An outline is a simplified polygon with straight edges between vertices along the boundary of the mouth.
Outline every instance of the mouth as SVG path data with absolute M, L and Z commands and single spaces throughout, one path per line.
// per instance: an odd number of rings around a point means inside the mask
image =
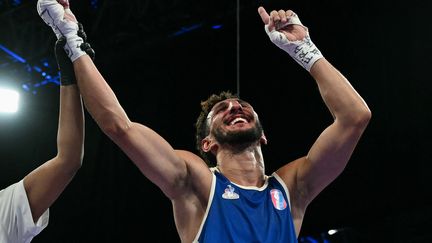
M 247 121 L 246 119 L 241 117 L 236 117 L 238 118 L 235 118 L 230 122 L 229 123 L 230 126 L 237 124 L 244 124 L 248 123 L 248 119 Z
M 230 127 L 242 127 L 250 123 L 251 120 L 244 114 L 238 114 L 232 116 L 227 119 L 226 118 L 225 124 Z

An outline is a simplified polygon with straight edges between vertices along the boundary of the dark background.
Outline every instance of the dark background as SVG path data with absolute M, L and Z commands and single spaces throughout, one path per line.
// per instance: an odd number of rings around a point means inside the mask
M 261 4 L 267 9 L 293 9 L 309 29 L 312 39 L 327 59 L 344 74 L 369 105 L 373 118 L 344 172 L 312 202 L 306 213 L 300 237 L 306 243 L 308 236 L 317 239 L 329 229 L 341 229 L 339 242 L 432 242 L 431 146 L 431 99 L 430 56 L 432 52 L 431 4 L 426 1 L 285 1 L 279 0 L 257 1 L 244 0 L 166 1 L 149 0 L 137 1 L 103 0 L 71 1 L 72 9 L 79 21 L 83 23 L 90 42 L 96 51 L 96 63 L 131 119 L 151 127 L 177 148 L 195 151 L 194 124 L 200 109 L 199 103 L 211 94 L 226 90 L 240 93 L 241 98 L 251 102 L 260 116 L 269 142 L 263 149 L 268 174 L 284 164 L 305 154 L 323 129 L 331 123 L 331 116 L 321 99 L 316 84 L 309 74 L 284 52 L 272 44 L 265 33 L 257 9 Z M 86 112 L 86 139 L 84 165 L 51 209 L 49 226 L 32 242 L 178 242 L 170 202 L 101 131 Z M 0 51 L 0 74 L 23 78 L 10 85 L 21 88 L 21 106 L 19 112 L 11 116 L 0 116 L 0 189 L 10 185 L 56 154 L 56 139 L 59 98 L 57 85 L 51 83 L 36 87 L 41 78 L 40 73 L 23 69 L 22 65 Z M 53 55 L 54 35 L 36 13 L 36 1 L 0 1 L 0 43 L 27 60 L 27 65 L 35 66 L 48 61 L 47 72 L 55 72 Z M 28 93 L 20 87 L 25 80 L 34 85 Z

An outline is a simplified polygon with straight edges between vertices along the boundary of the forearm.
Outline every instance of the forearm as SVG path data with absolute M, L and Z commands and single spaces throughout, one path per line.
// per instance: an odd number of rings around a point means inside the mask
M 56 157 L 48 161 L 27 175 L 24 179 L 24 184 L 35 223 L 41 215 L 53 204 L 76 173 L 81 166 L 84 151 L 84 118 L 82 104 L 79 92 L 76 85 L 60 86 L 60 100 L 59 121 L 57 139 L 57 145 L 58 153 Z
M 310 38 L 308 30 L 300 21 L 297 15 L 291 11 L 272 11 L 270 15 L 266 12 L 264 8 L 260 7 L 258 11 L 265 25 L 265 30 L 273 43 L 286 52 L 299 64 L 309 72 L 316 80 L 321 94 L 327 106 L 334 117 L 339 122 L 349 124 L 356 123 L 361 120 L 366 120 L 370 113 L 366 104 L 349 83 L 344 76 L 337 71 L 325 58 Z
M 347 164 L 359 140 L 369 121 L 371 114 L 366 104 L 362 98 L 351 85 L 346 78 L 329 63 L 326 59 L 322 58 L 315 63 L 311 68 L 310 73 L 315 79 L 318 85 L 320 93 L 326 105 L 334 117 L 334 122 L 324 130 L 313 144 L 305 158 L 299 159 L 297 173 L 297 190 L 304 200 L 303 205 L 306 205 L 314 198 L 341 173 Z
M 84 117 L 81 99 L 77 85 L 71 85 L 63 86 L 60 87 L 60 100 L 59 121 L 57 139 L 58 157 L 65 161 L 65 166 L 69 167 L 73 170 L 80 167 L 83 157 L 84 151 Z
M 96 67 L 91 59 L 86 54 L 73 62 L 75 73 L 80 91 L 87 109 L 93 118 L 98 124 L 104 132 L 110 135 L 119 133 L 130 126 L 131 123 L 128 118 L 125 112 L 119 103 L 114 93 Z
M 325 103 L 335 119 L 343 124 L 349 125 L 367 122 L 370 117 L 370 111 L 367 105 L 361 96 L 356 91 L 345 77 L 329 63 L 326 59 L 322 58 L 315 63 L 312 67 L 310 73 L 317 83 L 321 95 Z

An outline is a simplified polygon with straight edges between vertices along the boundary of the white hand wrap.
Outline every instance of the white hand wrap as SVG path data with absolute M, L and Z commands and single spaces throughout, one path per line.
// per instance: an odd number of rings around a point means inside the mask
M 88 54 L 80 48 L 81 44 L 85 42 L 84 41 L 81 37 L 78 36 L 78 32 L 79 28 L 77 23 L 72 21 L 66 20 L 62 20 L 59 25 L 59 29 L 63 30 L 62 32 L 66 38 L 66 43 L 64 47 L 65 50 L 68 56 L 71 60 L 73 62 L 81 56 Z M 71 11 L 68 9 L 66 9 L 66 11 Z
M 37 5 L 37 9 L 38 13 L 45 23 L 51 27 L 56 35 L 58 40 L 62 35 L 61 31 L 62 30 L 58 29 L 57 25 L 59 21 L 63 20 L 64 16 L 64 11 L 65 13 L 63 6 L 59 4 L 56 0 L 38 0 Z
M 82 38 L 78 36 L 78 24 L 73 21 L 65 19 L 65 14 L 72 15 L 73 17 L 73 14 L 69 8 L 66 9 L 60 4 L 55 0 L 38 0 L 37 5 L 37 10 L 44 22 L 52 28 L 58 39 L 63 36 L 66 38 L 67 42 L 65 46 L 65 50 L 72 62 L 81 56 L 86 54 L 86 51 L 81 50 L 80 45 L 84 42 Z
M 307 29 L 300 21 L 296 14 L 288 20 L 290 21 L 286 23 L 286 24 L 277 28 L 280 29 L 286 26 L 295 24 L 300 25 L 305 28 L 307 33 L 305 38 L 301 40 L 292 41 L 288 40 L 286 36 L 282 33 L 274 29 L 270 32 L 267 25 L 265 25 L 265 30 L 269 37 L 272 42 L 277 46 L 288 53 L 294 60 L 302 66 L 309 72 L 315 62 L 324 57 L 315 45 L 311 40 Z

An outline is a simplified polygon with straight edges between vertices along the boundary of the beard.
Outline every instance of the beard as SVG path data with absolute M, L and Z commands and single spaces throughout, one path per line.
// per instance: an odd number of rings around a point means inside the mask
M 261 139 L 263 133 L 263 129 L 261 124 L 258 119 L 255 126 L 250 128 L 246 130 L 236 131 L 232 131 L 224 132 L 220 127 L 214 130 L 213 134 L 217 142 L 221 145 L 228 145 L 237 149 L 242 150 L 257 142 Z

